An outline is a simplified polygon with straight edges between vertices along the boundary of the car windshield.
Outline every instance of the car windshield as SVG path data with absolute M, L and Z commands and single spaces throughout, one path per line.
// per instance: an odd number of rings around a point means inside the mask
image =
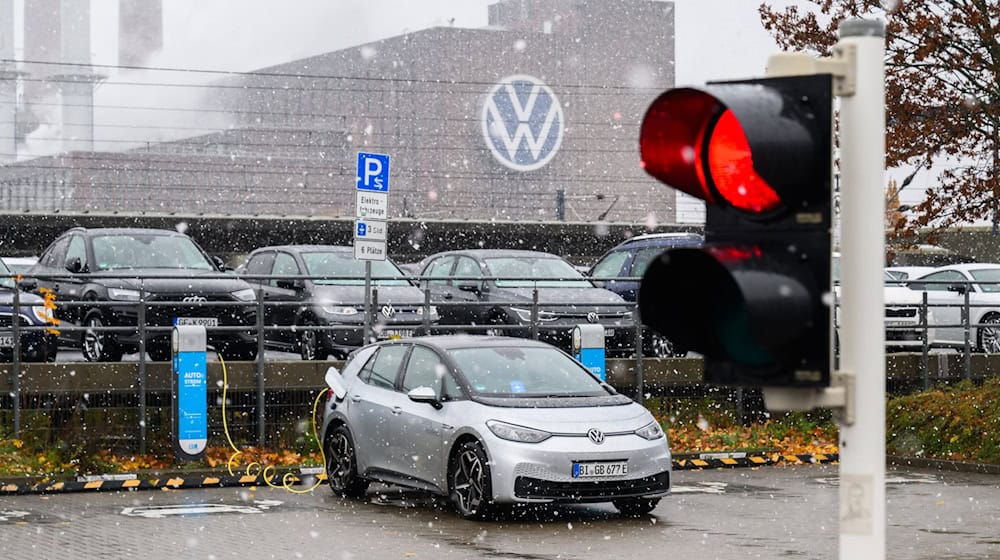
M 972 275 L 973 279 L 979 282 L 979 286 L 983 292 L 1000 292 L 1000 268 L 991 268 L 989 269 L 983 269 L 971 270 L 970 273 Z
M 0 287 L 9 288 L 14 288 L 15 284 L 13 278 L 10 276 L 13 274 L 4 262 L 0 259 Z
M 565 354 L 553 348 L 504 346 L 500 347 L 465 348 L 449 351 L 474 395 L 505 398 L 606 396 L 608 392 L 601 386 L 599 381 L 578 363 Z
M 584 278 L 582 274 L 565 261 L 554 257 L 545 257 L 528 256 L 524 257 L 498 257 L 484 259 L 492 275 L 498 278 L 496 286 L 503 287 L 592 287 L 591 283 Z
M 326 252 L 309 252 L 302 255 L 306 268 L 307 274 L 311 276 L 332 276 L 341 278 L 314 280 L 315 284 L 332 285 L 364 285 L 365 268 L 364 261 L 356 260 L 351 253 Z M 401 286 L 410 284 L 404 274 L 396 265 L 389 261 L 371 261 L 371 275 L 373 279 L 373 284 L 384 286 L 394 285 Z
M 158 234 L 118 234 L 93 237 L 93 248 L 96 265 L 96 270 L 103 271 L 126 269 L 182 269 L 211 271 L 216 269 L 191 239 L 182 236 Z

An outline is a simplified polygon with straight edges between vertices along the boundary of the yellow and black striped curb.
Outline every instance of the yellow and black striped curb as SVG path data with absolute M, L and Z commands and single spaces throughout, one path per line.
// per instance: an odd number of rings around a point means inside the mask
M 673 470 L 715 469 L 722 468 L 755 467 L 782 464 L 819 464 L 834 463 L 839 460 L 839 454 L 785 454 L 771 453 L 753 454 L 731 453 L 707 453 L 699 455 L 681 458 L 673 458 Z
M 206 488 L 264 486 L 270 484 L 281 486 L 286 473 L 291 472 L 289 484 L 300 484 L 304 478 L 309 477 L 325 481 L 325 474 L 299 471 L 279 471 L 266 480 L 262 474 L 255 475 L 185 476 L 179 475 L 148 479 L 140 479 L 134 476 L 128 479 L 49 482 L 34 484 L 0 483 L 0 495 L 31 494 L 52 494 L 76 492 L 98 491 L 171 490 Z

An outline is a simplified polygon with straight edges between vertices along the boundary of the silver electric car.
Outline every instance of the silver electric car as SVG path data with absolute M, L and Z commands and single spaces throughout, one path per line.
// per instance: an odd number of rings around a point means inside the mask
M 439 336 L 375 343 L 352 353 L 341 374 L 331 367 L 326 379 L 332 390 L 326 405 L 322 433 L 328 482 L 336 495 L 362 498 L 371 480 L 403 485 L 448 496 L 463 518 L 490 518 L 499 504 L 539 502 L 611 502 L 625 515 L 646 515 L 671 489 L 671 453 L 662 427 L 644 407 L 617 393 L 565 353 L 545 343 L 517 338 L 474 336 Z

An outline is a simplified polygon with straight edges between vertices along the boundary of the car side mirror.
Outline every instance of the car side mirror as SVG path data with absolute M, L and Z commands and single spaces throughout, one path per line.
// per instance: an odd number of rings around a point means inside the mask
M 948 291 L 957 293 L 960 295 L 964 295 L 968 291 L 968 287 L 964 284 L 952 284 L 946 287 Z
M 281 278 L 276 280 L 276 286 L 283 289 L 294 290 L 300 290 L 304 288 L 304 281 L 300 279 Z
M 83 267 L 81 259 L 78 257 L 70 257 L 66 262 L 65 267 L 69 272 L 74 273 L 79 273 L 83 271 Z
M 228 266 L 222 258 L 218 256 L 211 256 L 212 261 L 220 271 L 230 271 L 234 269 Z
M 433 389 L 429 387 L 424 386 L 412 389 L 407 394 L 410 400 L 414 402 L 430 404 L 432 406 L 436 409 L 440 410 L 443 406 Z

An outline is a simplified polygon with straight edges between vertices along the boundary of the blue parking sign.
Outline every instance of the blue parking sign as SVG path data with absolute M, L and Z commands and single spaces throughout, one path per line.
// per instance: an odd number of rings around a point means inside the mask
M 363 222 L 357 222 L 357 228 L 356 237 L 365 237 L 367 232 L 367 224 Z
M 389 179 L 390 155 L 359 152 L 357 166 L 357 189 L 362 190 L 380 192 L 389 192 Z

